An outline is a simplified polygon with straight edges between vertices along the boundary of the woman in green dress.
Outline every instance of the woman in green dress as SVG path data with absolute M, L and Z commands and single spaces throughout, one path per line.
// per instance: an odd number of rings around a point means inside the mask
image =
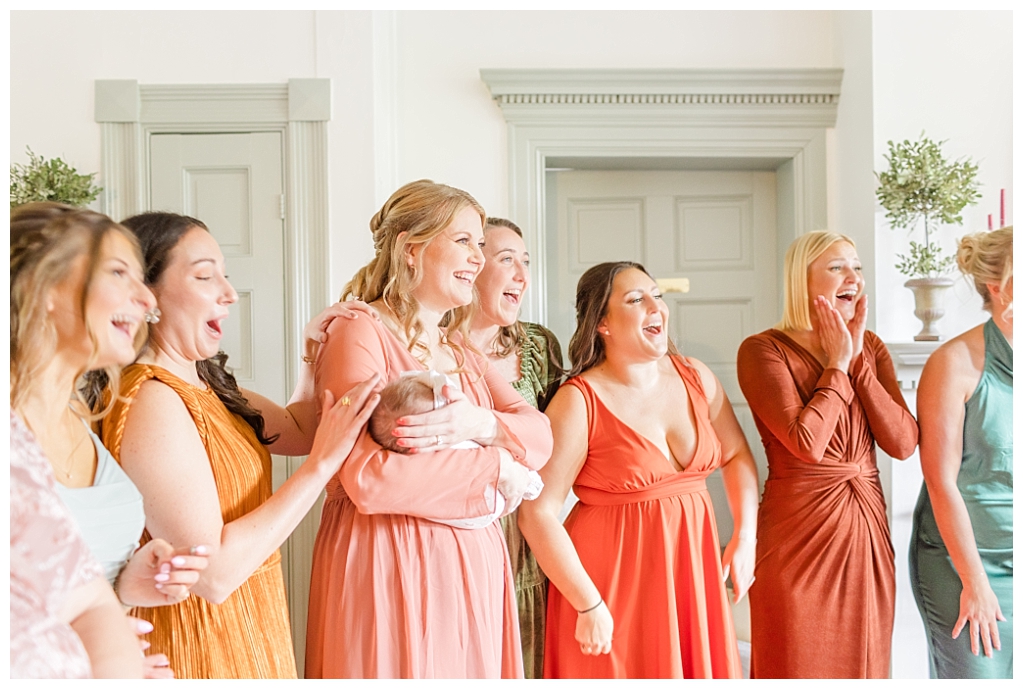
M 473 344 L 489 358 L 490 364 L 532 405 L 543 411 L 556 390 L 563 373 L 560 345 L 553 333 L 539 324 L 520 322 L 518 318 L 523 297 L 529 283 L 529 257 L 519 228 L 509 220 L 488 217 L 484 233 L 486 262 L 475 283 L 479 298 L 470 333 Z M 517 511 L 502 519 L 515 579 L 525 678 L 543 678 L 543 661 L 547 581 L 517 526 Z
M 1012 284 L 1012 226 L 962 238 L 956 257 L 961 271 L 971 278 L 992 318 L 946 343 L 931 355 L 922 374 L 917 396 L 920 431 L 920 455 L 925 482 L 914 515 L 914 528 L 910 551 L 910 574 L 915 597 L 925 624 L 929 648 L 931 678 L 1012 678 L 1013 571 Z

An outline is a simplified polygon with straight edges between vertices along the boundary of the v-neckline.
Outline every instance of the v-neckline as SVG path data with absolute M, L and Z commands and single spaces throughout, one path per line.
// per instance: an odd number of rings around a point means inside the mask
M 692 412 L 696 441 L 693 456 L 688 465 L 679 469 L 674 468 L 676 463 L 681 467 L 683 465 L 667 455 L 651 440 L 631 427 L 621 419 L 604 403 L 591 383 L 580 375 L 580 379 L 588 386 L 593 397 L 616 423 L 628 429 L 629 432 L 660 454 L 666 463 L 673 471 L 675 475 L 687 473 L 698 455 L 703 441 L 703 434 L 699 426 L 699 420 L 696 413 L 692 391 L 687 381 L 678 369 L 679 364 L 672 356 L 671 361 L 676 373 L 682 381 L 690 401 Z M 667 451 L 671 452 L 670 444 Z
M 774 328 L 773 331 L 784 338 L 791 346 L 815 363 L 822 371 L 826 369 L 826 365 L 822 362 L 809 350 L 804 346 L 782 330 Z

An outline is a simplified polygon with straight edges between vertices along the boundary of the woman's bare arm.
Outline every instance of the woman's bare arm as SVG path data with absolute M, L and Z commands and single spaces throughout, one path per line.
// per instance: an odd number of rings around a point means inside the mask
M 572 541 L 558 517 L 570 489 L 584 464 L 588 448 L 588 428 L 586 403 L 580 391 L 572 385 L 563 385 L 546 409 L 554 436 L 554 449 L 550 459 L 540 471 L 545 487 L 536 500 L 523 503 L 519 509 L 518 524 L 541 567 L 553 584 L 577 611 L 588 611 L 579 615 L 575 636 L 585 655 L 610 652 L 613 622 L 605 605 L 600 605 L 602 596 L 583 566 Z
M 1005 619 L 995 595 L 988 581 L 977 547 L 968 511 L 957 485 L 962 456 L 965 403 L 978 384 L 983 363 L 983 340 L 980 336 L 978 363 L 976 341 L 971 348 L 968 333 L 937 349 L 930 357 L 922 373 L 917 396 L 918 415 L 920 427 L 920 456 L 923 473 L 938 528 L 956 570 L 963 584 L 959 617 L 950 633 L 956 639 L 966 624 L 970 624 L 971 650 L 976 656 L 982 644 L 986 656 L 1001 648 L 997 621 Z
M 154 538 L 162 538 L 174 545 L 203 544 L 209 547 L 209 564 L 191 590 L 199 596 L 219 605 L 283 543 L 315 502 L 329 479 L 345 460 L 376 402 L 376 379 L 371 379 L 349 390 L 350 406 L 326 400 L 323 418 L 309 457 L 272 497 L 250 513 L 225 524 L 222 518 L 219 497 L 209 459 L 194 422 L 178 394 L 159 381 L 144 382 L 129 411 L 120 450 L 120 463 L 144 496 L 147 529 Z
M 60 612 L 60 617 L 70 625 L 80 638 L 89 657 L 94 678 L 142 678 L 143 666 L 138 642 L 130 629 L 128 620 L 112 589 L 104 578 L 98 577 L 70 591 Z
M 689 358 L 700 373 L 708 400 L 711 423 L 722 447 L 722 478 L 734 526 L 732 536 L 724 551 L 722 563 L 726 575 L 732 577 L 735 602 L 739 601 L 753 582 L 759 490 L 757 468 L 744 434 L 722 385 L 707 366 L 697 360 Z

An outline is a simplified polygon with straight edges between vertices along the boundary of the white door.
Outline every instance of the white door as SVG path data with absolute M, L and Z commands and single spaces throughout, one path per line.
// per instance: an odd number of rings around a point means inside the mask
M 225 255 L 227 274 L 239 297 L 224 324 L 223 349 L 229 356 L 228 365 L 240 385 L 283 404 L 290 396 L 286 371 L 286 338 L 282 135 L 278 132 L 211 134 L 153 134 L 150 140 L 150 209 L 185 214 L 205 222 Z M 295 587 L 290 560 L 299 556 L 287 544 L 282 550 L 293 630 L 299 642 L 305 637 L 308 580 Z M 274 491 L 287 479 L 288 470 L 285 458 L 274 456 Z
M 734 408 L 758 464 L 761 486 L 766 478 L 766 461 L 752 417 L 736 379 L 736 353 L 743 338 L 772 326 L 780 320 L 776 238 L 775 175 L 772 171 L 615 171 L 577 170 L 548 173 L 549 221 L 547 255 L 548 326 L 557 334 L 565 349 L 575 326 L 575 287 L 584 270 L 603 261 L 638 261 L 656 278 L 689 278 L 689 292 L 664 294 L 670 310 L 669 329 L 681 351 L 704 362 L 720 380 Z M 718 471 L 709 479 L 722 545 L 732 534 L 732 522 Z

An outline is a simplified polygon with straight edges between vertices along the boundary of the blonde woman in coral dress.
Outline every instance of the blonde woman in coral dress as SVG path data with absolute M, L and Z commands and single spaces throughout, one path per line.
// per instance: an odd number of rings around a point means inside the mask
M 118 399 L 102 428 L 104 442 L 145 497 L 146 537 L 163 538 L 173 544 L 203 543 L 209 550 L 209 565 L 191 591 L 195 594 L 177 605 L 135 610 L 134 614 L 153 623 L 152 650 L 166 654 L 178 678 L 296 678 L 296 668 L 279 549 L 322 492 L 324 486 L 343 461 L 374 405 L 372 380 L 324 400 L 323 417 L 312 441 L 317 416 L 311 396 L 312 372 L 308 366 L 296 397 L 286 409 L 249 391 L 240 390 L 219 356 L 223 320 L 237 295 L 224 274 L 224 258 L 216 241 L 199 220 L 169 213 L 147 213 L 123 221 L 138 237 L 145 257 L 147 282 L 156 296 L 163 318 L 150 329 L 151 339 L 139 362 L 123 370 Z M 310 454 L 301 467 L 273 494 L 270 446 L 284 455 Z
M 624 262 L 599 264 L 582 275 L 577 291 L 577 329 L 569 348 L 574 369 L 547 409 L 555 436 L 555 453 L 541 473 L 546 486 L 538 500 L 521 505 L 518 524 L 550 581 L 544 671 L 545 678 L 741 678 L 741 664 L 724 580 L 730 573 L 737 601 L 749 587 L 753 572 L 757 503 L 757 477 L 754 461 L 721 384 L 704 364 L 676 353 L 668 338 L 668 312 L 655 283 L 639 264 Z M 706 477 L 720 466 L 736 527 L 722 557 Z M 557 518 L 570 486 L 580 499 L 562 526 Z
M 388 382 L 408 370 L 438 369 L 456 379 L 460 388 L 444 387 L 450 403 L 437 411 L 398 419 L 394 434 L 411 455 L 384 450 L 364 432 L 347 462 L 329 484 L 314 552 L 306 658 L 307 678 L 523 678 L 513 575 L 500 523 L 494 522 L 481 529 L 460 529 L 430 520 L 480 517 L 494 511 L 498 490 L 506 499 L 506 514 L 515 509 L 527 487 L 529 470 L 543 466 L 553 445 L 547 419 L 527 403 L 482 356 L 467 348 L 467 314 L 455 309 L 473 302 L 475 279 L 483 265 L 483 211 L 472 197 L 460 190 L 421 179 L 397 190 L 371 222 L 377 257 L 356 275 L 345 291 L 365 299 L 382 314 L 380 322 L 365 318 L 332 322 L 317 361 L 317 389 L 340 390 L 375 372 Z M 483 447 L 451 450 L 452 445 L 471 438 Z M 438 325 L 449 311 L 452 320 L 445 330 Z

